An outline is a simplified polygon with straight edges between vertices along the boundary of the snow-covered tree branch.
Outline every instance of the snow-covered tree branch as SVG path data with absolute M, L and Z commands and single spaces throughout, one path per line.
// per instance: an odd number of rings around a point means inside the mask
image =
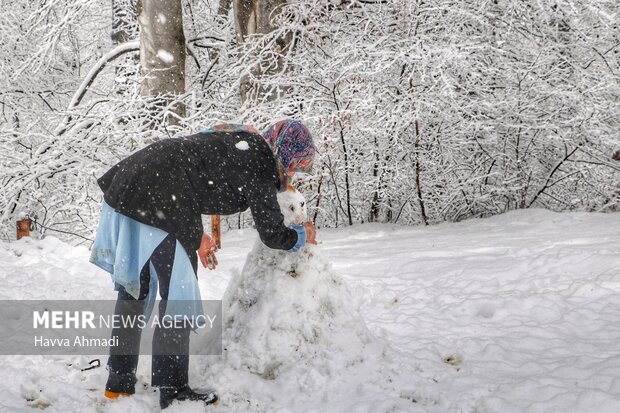
M 293 0 L 278 3 L 260 16 L 264 31 L 253 25 L 249 9 L 242 34 L 234 24 L 235 13 L 228 13 L 230 2 L 183 1 L 184 36 L 191 45 L 192 57 L 185 65 L 184 90 L 151 97 L 141 92 L 146 81 L 134 58 L 113 59 L 114 54 L 134 48 L 110 39 L 114 4 L 122 21 L 116 25 L 131 43 L 138 40 L 131 7 L 120 0 L 110 3 L 54 1 L 11 7 L 0 17 L 1 53 L 7 57 L 0 67 L 0 157 L 2 164 L 0 207 L 5 237 L 12 237 L 13 219 L 20 210 L 46 218 L 45 226 L 90 235 L 101 196 L 93 179 L 125 155 L 155 139 L 170 136 L 164 119 L 175 118 L 180 131 L 190 133 L 222 120 L 253 124 L 258 129 L 285 117 L 298 117 L 311 126 L 320 154 L 314 174 L 301 183 L 318 224 L 326 227 L 373 221 L 421 224 L 489 215 L 531 206 L 562 210 L 611 211 L 620 208 L 618 163 L 612 159 L 620 138 L 620 33 L 616 20 L 620 5 L 589 0 L 580 3 L 498 2 L 381 1 Z M 230 227 L 248 225 L 249 213 L 229 218 Z

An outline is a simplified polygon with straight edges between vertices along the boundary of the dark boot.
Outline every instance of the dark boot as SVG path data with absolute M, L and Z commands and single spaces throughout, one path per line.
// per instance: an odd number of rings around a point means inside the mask
M 117 337 L 119 343 L 118 347 L 110 347 L 110 356 L 108 360 L 107 366 L 109 373 L 105 394 L 109 398 L 116 398 L 119 396 L 127 396 L 135 393 L 135 385 L 137 381 L 135 373 L 138 365 L 141 333 L 141 329 L 136 326 L 133 328 L 125 328 L 115 327 L 112 333 L 112 337 Z M 118 296 L 115 309 L 115 314 L 122 317 L 135 317 L 143 313 L 144 301 L 136 300 L 121 286 L 117 284 Z
M 137 379 L 134 373 L 122 373 L 110 371 L 109 374 L 105 389 L 105 397 L 113 399 L 122 396 L 128 396 L 135 393 L 135 386 Z
M 188 385 L 181 389 L 175 389 L 163 387 L 160 388 L 160 405 L 161 409 L 166 409 L 174 400 L 183 401 L 202 401 L 206 405 L 215 404 L 218 400 L 217 394 L 212 390 L 205 391 L 204 393 L 198 393 L 192 390 Z

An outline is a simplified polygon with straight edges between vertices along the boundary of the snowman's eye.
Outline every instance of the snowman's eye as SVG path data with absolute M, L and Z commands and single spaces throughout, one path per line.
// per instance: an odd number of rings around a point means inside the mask
M 303 207 L 304 207 L 305 203 L 306 202 L 301 202 L 300 206 Z
M 294 207 L 292 204 L 289 208 L 290 211 L 294 211 Z

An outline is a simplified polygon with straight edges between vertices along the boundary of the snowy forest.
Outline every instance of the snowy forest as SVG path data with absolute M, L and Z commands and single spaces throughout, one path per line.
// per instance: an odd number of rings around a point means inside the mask
M 0 160 L 0 209 L 3 240 L 13 239 L 17 217 L 29 214 L 37 229 L 77 243 L 92 240 L 102 199 L 95 179 L 130 153 L 156 140 L 197 132 L 222 121 L 254 125 L 259 130 L 281 118 L 301 118 L 311 129 L 319 151 L 313 174 L 298 181 L 308 201 L 309 215 L 321 228 L 375 222 L 421 225 L 486 216 L 535 206 L 558 211 L 612 211 L 620 209 L 620 2 L 608 0 L 555 1 L 317 0 L 60 0 L 0 1 Z M 249 226 L 249 212 L 226 218 L 224 229 Z

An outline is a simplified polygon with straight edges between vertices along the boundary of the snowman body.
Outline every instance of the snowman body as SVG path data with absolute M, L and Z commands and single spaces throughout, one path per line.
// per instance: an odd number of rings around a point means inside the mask
M 363 348 L 363 343 L 369 339 L 369 334 L 359 312 L 353 308 L 354 300 L 342 280 L 321 257 L 319 247 L 308 244 L 296 253 L 271 249 L 257 240 L 241 272 L 234 275 L 224 295 L 223 305 L 224 325 L 224 354 L 229 365 L 241 369 L 246 369 L 267 379 L 274 379 L 282 372 L 303 360 L 324 359 L 326 351 L 347 351 L 347 348 Z M 277 195 L 286 225 L 303 223 L 307 217 L 304 197 L 296 191 L 287 191 Z M 346 356 L 354 359 L 362 356 L 349 352 Z M 351 347 L 356 340 L 360 345 Z

